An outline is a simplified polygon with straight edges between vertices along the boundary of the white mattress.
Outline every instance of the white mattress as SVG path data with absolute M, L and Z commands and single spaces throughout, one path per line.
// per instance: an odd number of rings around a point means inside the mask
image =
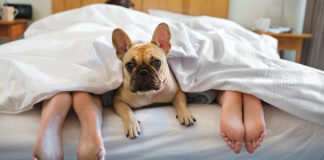
M 244 148 L 240 154 L 236 155 L 228 148 L 219 135 L 220 112 L 221 108 L 215 104 L 210 105 L 204 104 L 190 104 L 189 108 L 194 113 L 197 118 L 197 122 L 194 127 L 187 128 L 179 124 L 175 117 L 175 112 L 174 108 L 170 106 L 140 109 L 135 111 L 136 115 L 141 122 L 143 131 L 141 135 L 138 139 L 134 140 L 127 139 L 123 133 L 123 127 L 121 119 L 113 112 L 111 108 L 104 108 L 102 131 L 104 142 L 107 152 L 106 159 L 115 160 L 150 160 L 154 159 L 169 160 L 184 160 L 238 159 L 298 159 L 302 160 L 307 159 L 324 159 L 324 127 L 288 114 L 265 104 L 265 116 L 267 132 L 263 145 L 251 155 Z M 40 108 L 38 107 L 29 111 L 14 115 L 4 114 L 0 114 L 0 160 L 21 159 L 29 159 L 32 153 L 33 145 L 36 139 L 40 123 Z M 66 120 L 63 131 L 63 138 L 65 159 L 76 159 L 75 155 L 79 136 L 79 124 L 76 115 L 71 112 Z

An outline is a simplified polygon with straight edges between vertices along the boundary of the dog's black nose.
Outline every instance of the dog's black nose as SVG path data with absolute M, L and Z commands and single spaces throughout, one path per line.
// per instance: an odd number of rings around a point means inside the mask
M 143 76 L 148 75 L 149 71 L 148 69 L 142 68 L 144 69 L 140 69 L 138 73 L 139 75 Z

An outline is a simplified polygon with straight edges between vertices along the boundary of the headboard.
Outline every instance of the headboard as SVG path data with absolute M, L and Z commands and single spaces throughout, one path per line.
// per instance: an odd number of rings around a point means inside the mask
M 190 15 L 205 15 L 224 18 L 228 18 L 228 12 L 229 0 L 131 0 L 134 4 L 136 10 L 147 12 L 148 9 L 159 9 L 179 13 Z M 75 8 L 78 8 L 87 5 L 97 3 L 103 3 L 107 0 L 52 0 L 52 13 L 55 13 Z

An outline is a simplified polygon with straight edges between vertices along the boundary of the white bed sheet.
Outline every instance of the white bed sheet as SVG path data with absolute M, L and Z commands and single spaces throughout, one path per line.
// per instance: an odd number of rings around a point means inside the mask
M 111 108 L 104 108 L 102 131 L 104 142 L 107 152 L 106 159 L 113 160 L 184 160 L 249 159 L 278 159 L 282 160 L 286 159 L 303 160 L 307 159 L 318 160 L 324 158 L 324 128 L 314 123 L 295 117 L 265 104 L 265 117 L 267 132 L 265 139 L 261 147 L 252 155 L 247 153 L 245 149 L 238 155 L 235 154 L 228 148 L 219 135 L 220 113 L 220 107 L 215 104 L 190 104 L 189 108 L 194 113 L 197 118 L 197 122 L 194 127 L 187 128 L 179 124 L 175 117 L 175 112 L 174 108 L 170 106 L 140 109 L 135 111 L 136 115 L 141 122 L 143 131 L 141 135 L 138 139 L 134 140 L 127 139 L 123 134 L 123 127 L 121 119 L 113 112 Z M 0 114 L 0 159 L 3 160 L 25 160 L 31 157 L 33 146 L 35 142 L 40 122 L 40 107 L 16 115 Z M 76 159 L 75 155 L 79 136 L 79 124 L 75 114 L 70 113 L 64 125 L 63 134 L 63 138 L 65 159 Z

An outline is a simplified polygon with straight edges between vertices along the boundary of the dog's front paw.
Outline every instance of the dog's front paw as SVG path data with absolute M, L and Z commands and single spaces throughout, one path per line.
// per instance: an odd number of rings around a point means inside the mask
M 138 137 L 140 135 L 141 131 L 140 125 L 140 121 L 139 121 L 135 118 L 132 119 L 127 122 L 124 122 L 124 124 L 125 134 L 127 138 L 134 139 Z
M 184 125 L 188 127 L 193 125 L 196 120 L 192 113 L 189 111 L 182 111 L 184 112 L 179 112 L 177 116 L 176 117 L 180 123 L 180 124 Z

